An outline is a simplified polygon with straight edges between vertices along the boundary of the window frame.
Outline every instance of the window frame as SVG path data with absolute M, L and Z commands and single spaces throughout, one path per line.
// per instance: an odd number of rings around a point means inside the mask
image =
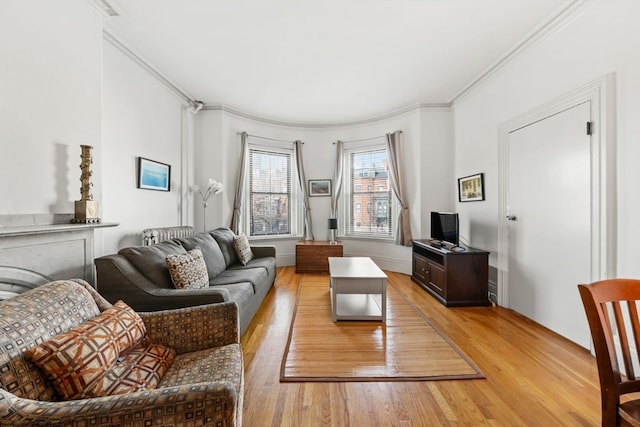
M 299 186 L 295 153 L 293 146 L 289 147 L 285 147 L 268 144 L 249 142 L 247 148 L 247 154 L 245 171 L 245 184 L 243 201 L 242 206 L 242 215 L 241 228 L 250 240 L 299 239 L 302 235 L 303 214 L 301 206 L 301 194 Z M 277 234 L 262 234 L 252 235 L 251 220 L 252 222 L 252 187 L 251 189 L 253 169 L 251 169 L 253 152 L 258 152 L 271 153 L 275 155 L 284 155 L 288 156 L 289 162 L 289 179 L 290 188 L 288 193 L 289 201 L 289 233 Z
M 391 185 L 388 166 L 388 153 L 386 153 L 387 157 L 386 176 L 388 191 L 379 191 L 378 186 L 374 185 L 370 193 L 373 195 L 371 199 L 365 203 L 371 204 L 371 210 L 375 209 L 380 201 L 378 196 L 382 193 L 388 193 L 388 202 L 390 210 L 388 217 L 389 224 L 388 233 L 378 233 L 358 232 L 349 229 L 349 224 L 358 222 L 361 220 L 353 216 L 351 210 L 356 208 L 352 206 L 352 193 L 352 177 L 357 178 L 352 173 L 352 169 L 351 158 L 352 154 L 364 153 L 374 151 L 386 151 L 386 146 L 384 142 L 367 141 L 367 142 L 352 143 L 348 146 L 344 146 L 342 154 L 343 158 L 343 188 L 340 195 L 340 199 L 339 234 L 340 238 L 353 239 L 375 240 L 394 243 L 397 225 L 397 216 L 400 206 Z M 363 171 L 357 175 L 365 175 Z M 368 170 L 366 175 L 370 175 Z

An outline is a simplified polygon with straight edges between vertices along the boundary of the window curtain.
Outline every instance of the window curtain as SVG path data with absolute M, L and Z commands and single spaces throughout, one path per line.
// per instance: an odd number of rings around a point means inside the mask
M 333 181 L 334 190 L 331 196 L 331 213 L 330 211 L 331 218 L 337 218 L 337 212 L 339 196 L 341 191 L 342 184 L 343 178 L 343 166 L 344 162 L 343 155 L 343 142 L 339 140 L 335 143 L 336 147 L 336 163 L 334 172 Z
M 240 165 L 238 171 L 238 177 L 233 209 L 230 227 L 234 233 L 239 234 L 240 232 L 240 220 L 242 201 L 244 197 L 245 185 L 245 174 L 247 154 L 248 153 L 247 132 L 241 132 L 241 154 Z
M 400 138 L 402 131 L 398 130 L 393 133 L 386 133 L 386 148 L 388 156 L 388 163 L 391 186 L 401 206 L 399 216 L 395 242 L 397 245 L 410 246 L 412 241 L 412 236 L 410 222 L 410 213 L 406 198 L 404 180 L 404 172 L 401 161 Z
M 312 232 L 311 212 L 308 191 L 306 187 L 306 181 L 302 158 L 302 147 L 303 143 L 299 140 L 294 142 L 294 149 L 296 161 L 297 174 L 299 181 L 304 213 L 304 223 L 302 240 L 314 240 L 313 231 Z

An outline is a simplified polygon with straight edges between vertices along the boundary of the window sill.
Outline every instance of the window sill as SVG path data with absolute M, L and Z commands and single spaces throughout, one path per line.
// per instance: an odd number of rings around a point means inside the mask
M 281 241 L 286 241 L 290 240 L 293 241 L 297 241 L 302 239 L 302 235 L 298 236 L 292 235 L 285 235 L 281 236 L 248 236 L 248 240 L 251 242 L 258 242 Z
M 338 241 L 339 240 L 350 240 L 357 241 L 376 242 L 394 244 L 395 242 L 395 238 L 386 238 L 374 237 L 352 236 L 337 236 Z

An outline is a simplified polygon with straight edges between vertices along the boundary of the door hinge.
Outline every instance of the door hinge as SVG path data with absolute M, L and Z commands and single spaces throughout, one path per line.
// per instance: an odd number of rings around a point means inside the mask
M 593 123 L 592 121 L 588 121 L 587 123 L 586 121 L 586 131 L 587 135 L 592 135 L 593 133 Z

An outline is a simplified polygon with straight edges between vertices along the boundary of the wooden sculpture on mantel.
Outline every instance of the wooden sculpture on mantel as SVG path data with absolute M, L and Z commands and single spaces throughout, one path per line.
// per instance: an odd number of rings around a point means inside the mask
M 80 182 L 81 180 L 81 200 L 75 201 L 75 215 L 71 222 L 74 223 L 99 223 L 102 221 L 98 216 L 98 201 L 94 200 L 91 191 L 92 184 L 91 179 L 92 174 L 91 167 L 93 161 L 91 152 L 94 147 L 87 145 L 81 145 L 81 158 L 82 160 L 80 165 L 81 173 Z

